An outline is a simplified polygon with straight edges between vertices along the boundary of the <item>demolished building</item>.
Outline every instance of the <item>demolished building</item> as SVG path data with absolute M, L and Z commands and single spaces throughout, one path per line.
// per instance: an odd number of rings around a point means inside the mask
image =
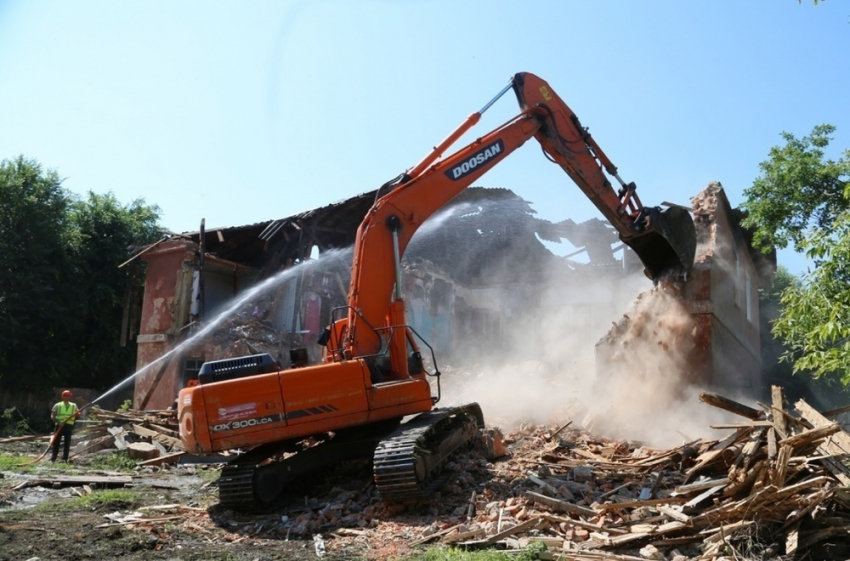
M 309 362 L 320 361 L 321 349 L 315 342 L 322 328 L 336 318 L 334 310 L 346 304 L 352 246 L 358 226 L 374 201 L 374 191 L 290 217 L 244 226 L 170 235 L 138 255 L 148 266 L 138 337 L 137 368 L 143 370 L 135 379 L 134 408 L 167 408 L 182 388 L 194 381 L 203 362 L 268 351 L 285 368 L 291 364 L 290 350 L 306 348 Z M 536 218 L 530 205 L 508 189 L 469 188 L 460 194 L 440 215 L 431 218 L 412 241 L 404 258 L 404 291 L 409 325 L 443 357 L 457 351 L 486 352 L 475 344 L 485 340 L 491 348 L 498 347 L 517 314 L 557 305 L 566 313 L 589 319 L 609 317 L 612 308 L 622 304 L 614 297 L 617 284 L 642 269 L 639 259 L 618 240 L 615 230 L 604 221 L 593 219 L 579 225 L 569 220 L 553 223 Z M 713 294 L 726 294 L 730 282 L 757 315 L 757 304 L 746 287 L 770 280 L 758 274 L 745 236 L 721 189 L 708 195 L 701 194 L 707 203 L 695 209 L 696 227 L 712 256 L 727 258 L 725 247 L 731 247 L 744 274 L 729 278 L 714 270 L 715 260 L 705 259 L 695 267 L 686 291 L 690 311 L 711 326 L 700 348 L 712 358 L 701 375 L 708 383 L 724 381 L 713 373 L 720 370 L 727 349 L 743 348 L 757 359 L 758 327 L 755 323 L 755 349 L 751 343 L 751 329 L 729 329 L 725 304 L 710 306 Z M 565 257 L 556 256 L 543 244 L 564 239 L 578 249 Z M 612 280 L 611 288 L 603 290 L 592 279 L 601 274 Z M 193 337 L 215 317 L 218 324 L 202 337 Z M 251 295 L 263 282 L 273 285 L 272 290 Z M 228 317 L 218 317 L 228 307 Z
M 596 375 L 646 376 L 648 381 L 654 376 L 646 370 L 655 369 L 682 372 L 682 377 L 660 372 L 658 379 L 679 380 L 682 384 L 704 388 L 719 388 L 758 399 L 763 392 L 760 332 L 759 289 L 772 285 L 776 269 L 775 254 L 767 256 L 753 248 L 751 234 L 741 227 L 742 213 L 731 207 L 720 182 L 709 185 L 691 200 L 698 241 L 694 266 L 686 280 L 666 283 L 657 288 L 656 294 L 642 294 L 633 306 L 596 346 Z M 664 350 L 653 358 L 639 351 L 658 348 Z

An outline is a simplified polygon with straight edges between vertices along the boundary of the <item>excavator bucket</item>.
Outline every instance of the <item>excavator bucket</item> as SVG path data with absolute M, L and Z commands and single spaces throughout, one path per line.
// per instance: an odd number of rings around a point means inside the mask
M 666 209 L 656 208 L 649 210 L 648 225 L 643 231 L 623 241 L 633 249 L 645 266 L 645 273 L 650 279 L 655 280 L 668 271 L 681 271 L 688 274 L 693 266 L 696 247 L 696 235 L 694 223 L 688 211 L 680 207 L 670 207 Z

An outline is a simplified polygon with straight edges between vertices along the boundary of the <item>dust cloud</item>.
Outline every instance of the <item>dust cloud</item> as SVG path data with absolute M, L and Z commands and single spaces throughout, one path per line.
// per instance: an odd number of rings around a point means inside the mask
M 502 318 L 503 329 L 499 340 L 467 345 L 484 351 L 455 357 L 443 383 L 445 401 L 452 404 L 475 401 L 481 404 L 487 423 L 511 429 L 524 422 L 562 424 L 572 420 L 573 426 L 610 439 L 636 441 L 649 446 L 674 447 L 700 438 L 715 439 L 724 436 L 709 425 L 732 421 L 730 414 L 699 402 L 699 393 L 706 390 L 695 385 L 688 357 L 694 346 L 694 321 L 670 287 L 654 286 L 640 272 L 624 277 L 609 273 L 594 274 L 592 266 L 570 275 L 552 271 L 550 286 L 538 295 L 537 305 L 523 311 L 509 310 L 509 316 Z
M 670 447 L 701 438 L 706 439 L 716 438 L 719 434 L 709 425 L 732 421 L 730 414 L 701 403 L 698 394 L 705 390 L 697 385 L 695 373 L 689 358 L 695 344 L 696 326 L 692 317 L 677 296 L 675 289 L 661 284 L 639 295 L 628 313 L 597 346 L 597 378 L 586 403 L 593 403 L 588 420 L 594 432 L 614 435 L 619 438 L 642 440 L 652 445 Z

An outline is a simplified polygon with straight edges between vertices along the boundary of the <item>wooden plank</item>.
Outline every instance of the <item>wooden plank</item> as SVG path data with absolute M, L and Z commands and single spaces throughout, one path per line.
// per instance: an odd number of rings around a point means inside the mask
M 773 427 L 768 429 L 767 437 L 768 451 L 768 458 L 772 460 L 777 456 L 778 445 L 777 444 L 777 430 Z
M 718 486 L 722 486 L 729 483 L 729 478 L 725 477 L 723 478 L 719 478 L 706 480 L 684 485 L 678 486 L 673 489 L 676 494 L 688 494 L 694 492 L 701 491 Z
M 761 411 L 716 394 L 706 392 L 702 392 L 699 397 L 701 401 L 710 405 L 753 420 L 764 419 L 764 413 Z
M 807 504 L 802 508 L 798 509 L 791 514 L 780 529 L 779 532 L 792 529 L 799 526 L 803 518 L 807 516 L 809 513 L 832 497 L 834 493 L 834 489 L 824 488 L 813 493 L 805 497 L 803 501 Z
M 531 529 L 535 527 L 543 521 L 542 516 L 536 516 L 524 522 L 493 535 L 483 540 L 472 542 L 461 542 L 467 546 L 489 546 L 505 538 Z
M 528 479 L 546 491 L 553 495 L 557 495 L 558 490 L 548 483 L 547 482 L 532 474 L 528 474 Z
M 637 501 L 614 503 L 597 505 L 595 508 L 600 511 L 617 510 L 627 508 L 638 508 L 648 506 L 654 506 L 664 504 L 680 504 L 688 501 L 686 497 L 666 497 L 668 498 L 651 499 L 643 501 Z
M 754 487 L 754 483 L 760 478 L 769 460 L 763 459 L 758 461 L 750 468 L 745 471 L 737 470 L 735 480 L 731 482 L 723 491 L 724 496 L 730 497 L 745 491 L 751 491 Z
M 710 425 L 710 428 L 715 429 L 734 429 L 745 428 L 768 427 L 772 427 L 773 425 L 771 421 L 764 420 L 760 421 L 756 421 L 744 422 Z
M 611 534 L 627 534 L 631 532 L 622 529 L 609 527 L 591 523 L 570 517 L 563 517 L 547 513 L 543 513 L 542 515 L 544 519 L 551 522 L 568 524 L 586 529 L 591 531 L 600 532 L 607 532 Z
M 781 489 L 785 484 L 788 468 L 788 464 L 793 452 L 793 448 L 789 446 L 781 446 L 777 454 L 777 457 L 774 463 L 772 476 L 771 477 L 771 484 Z
M 686 509 L 694 507 L 701 502 L 714 494 L 725 487 L 726 483 L 720 484 L 710 488 L 705 491 L 692 499 L 683 505 L 683 509 Z
M 183 449 L 182 440 L 162 434 L 156 431 L 135 423 L 131 423 L 132 431 L 140 436 L 141 436 L 153 439 L 172 448 Z
M 52 477 L 47 477 L 35 478 L 25 482 L 16 488 L 20 488 L 45 485 L 56 486 L 54 485 L 65 486 L 101 485 L 102 486 L 124 486 L 132 483 L 132 477 L 128 476 L 56 476 Z
M 104 436 L 85 441 L 78 442 L 74 449 L 73 458 L 75 458 L 86 453 L 95 452 L 113 447 L 114 439 L 111 435 Z M 81 449 L 77 449 L 80 445 L 84 445 Z
M 795 409 L 799 412 L 802 417 L 811 423 L 814 427 L 819 428 L 835 424 L 815 410 L 803 400 L 799 400 L 795 405 Z M 830 438 L 830 442 L 834 443 L 837 449 L 844 454 L 850 454 L 850 435 L 842 430 L 836 433 Z
M 828 426 L 823 426 L 808 430 L 802 432 L 785 438 L 779 441 L 780 446 L 800 447 L 806 445 L 819 441 L 842 430 L 840 426 L 831 422 Z
M 161 434 L 175 438 L 179 438 L 179 432 L 153 423 L 149 423 L 150 427 L 151 427 L 155 430 Z
M 796 555 L 798 550 L 799 542 L 799 521 L 796 526 L 789 531 L 786 536 L 785 543 L 785 549 L 787 555 Z
M 786 417 L 787 413 L 785 407 L 785 400 L 783 390 L 780 386 L 772 386 L 771 390 L 772 400 L 772 408 L 780 415 L 773 415 L 774 419 L 774 425 L 781 438 L 788 435 L 788 429 Z
M 423 537 L 415 541 L 410 544 L 412 546 L 420 545 L 426 543 L 443 536 L 451 532 L 460 528 L 461 524 L 458 524 L 440 531 L 438 531 Z
M 845 406 L 839 407 L 834 409 L 822 412 L 821 415 L 825 417 L 833 417 L 845 413 L 850 412 L 850 404 Z
M 600 502 L 615 494 L 621 490 L 625 488 L 635 484 L 635 483 L 630 481 L 630 482 L 625 483 L 614 488 L 604 493 L 597 498 L 596 502 Z
M 800 541 L 799 546 L 798 545 L 800 551 L 806 551 L 815 544 L 837 534 L 844 534 L 845 537 L 841 540 L 842 543 L 846 543 L 850 533 L 847 528 L 840 528 L 826 527 L 828 528 L 821 529 L 810 534 Z
M 638 532 L 634 533 L 631 533 L 619 536 L 603 538 L 606 546 L 614 547 L 618 547 L 631 542 L 643 539 L 650 536 L 650 533 L 642 532 Z
M 744 481 L 747 477 L 752 463 L 755 459 L 761 449 L 761 442 L 768 429 L 766 428 L 755 429 L 750 435 L 749 439 L 743 447 L 741 453 L 729 470 L 728 475 L 731 485 L 724 490 L 724 494 L 728 496 L 739 491 L 745 486 Z
M 684 482 L 686 483 L 700 471 L 721 457 L 726 449 L 740 440 L 747 438 L 753 429 L 740 429 L 737 433 L 730 435 L 725 439 L 719 442 L 698 457 L 694 466 L 690 468 L 686 474 Z
M 479 527 L 465 532 L 458 532 L 446 535 L 442 540 L 445 543 L 453 543 L 480 537 L 485 534 L 484 529 Z
M 181 451 L 151 459 L 139 462 L 138 465 L 141 466 L 153 466 L 177 462 L 182 457 L 188 454 L 186 451 L 181 450 Z
M 842 457 L 850 454 L 850 436 L 845 431 L 840 430 L 826 439 L 818 445 L 817 449 L 819 453 L 829 457 L 820 459 L 824 466 L 845 486 L 850 485 L 850 471 L 839 458 L 831 457 L 836 456 Z M 828 426 L 834 423 L 819 413 L 803 400 L 799 400 L 795 405 L 795 409 L 800 413 L 802 417 L 815 427 L 821 427 Z
M 683 523 L 689 523 L 691 518 L 687 515 L 678 510 L 666 505 L 658 506 L 658 511 L 668 517 Z
M 133 524 L 149 524 L 158 523 L 181 519 L 185 519 L 185 515 L 176 515 L 170 516 L 153 518 L 129 517 L 127 519 L 117 522 L 105 523 L 94 527 L 97 528 L 105 528 L 115 526 L 121 526 Z
M 542 495 L 528 490 L 524 495 L 533 502 L 542 504 L 557 511 L 564 512 L 581 516 L 593 517 L 598 516 L 598 512 L 595 510 Z
M 9 437 L 0 439 L 0 444 L 4 444 L 22 442 L 45 439 L 43 440 L 50 440 L 52 435 L 31 435 L 29 436 Z
M 712 528 L 701 532 L 701 534 L 711 534 L 703 540 L 707 543 L 715 543 L 723 541 L 735 532 L 744 528 L 748 528 L 756 523 L 752 520 L 740 520 L 729 524 L 723 525 L 718 528 Z

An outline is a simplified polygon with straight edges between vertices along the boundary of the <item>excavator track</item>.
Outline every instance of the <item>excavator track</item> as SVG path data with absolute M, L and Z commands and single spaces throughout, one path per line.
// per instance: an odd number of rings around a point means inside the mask
M 218 482 L 219 492 L 219 501 L 222 506 L 238 510 L 244 510 L 257 507 L 254 495 L 254 475 L 257 469 L 257 465 L 228 465 L 223 468 Z
M 360 432 L 338 438 L 301 451 L 283 460 L 265 463 L 265 459 L 277 452 L 279 447 L 266 446 L 250 451 L 224 467 L 218 482 L 220 506 L 234 510 L 251 511 L 273 509 L 288 483 L 317 469 L 348 459 L 372 457 L 375 485 L 382 498 L 389 501 L 404 501 L 430 495 L 448 476 L 441 471 L 445 461 L 459 449 L 473 441 L 483 424 L 483 415 L 479 405 L 475 403 L 457 407 L 437 409 L 418 415 L 396 429 L 398 423 L 386 423 L 368 427 L 360 427 Z
M 219 504 L 224 507 L 241 511 L 263 511 L 275 507 L 284 494 L 287 484 L 323 468 L 348 460 L 370 458 L 382 439 L 393 432 L 398 425 L 398 420 L 367 425 L 341 432 L 333 438 L 304 449 L 297 450 L 293 443 L 272 443 L 258 447 L 237 458 L 223 468 L 219 481 Z M 297 452 L 282 460 L 265 462 L 282 451 Z
M 377 489 L 384 500 L 395 502 L 416 499 L 431 494 L 444 482 L 448 475 L 442 472 L 444 461 L 465 445 L 471 443 L 484 423 L 480 405 L 472 404 L 444 409 L 436 409 L 419 415 L 406 423 L 382 441 L 375 450 L 373 460 L 374 479 Z

